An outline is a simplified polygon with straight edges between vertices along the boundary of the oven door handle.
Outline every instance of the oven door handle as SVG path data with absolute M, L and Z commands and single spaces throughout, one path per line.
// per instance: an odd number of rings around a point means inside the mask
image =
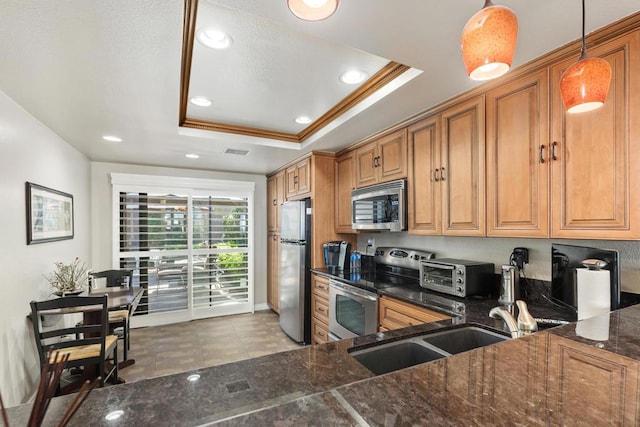
M 425 262 L 422 262 L 422 265 L 428 267 L 429 267 L 446 270 L 453 270 L 457 267 L 451 265 L 441 264 L 437 264 Z
M 362 291 L 355 287 L 350 285 L 346 285 L 336 281 L 330 280 L 329 285 L 334 288 L 342 291 L 345 293 L 350 294 L 369 300 L 373 301 L 377 301 L 377 295 L 366 291 Z

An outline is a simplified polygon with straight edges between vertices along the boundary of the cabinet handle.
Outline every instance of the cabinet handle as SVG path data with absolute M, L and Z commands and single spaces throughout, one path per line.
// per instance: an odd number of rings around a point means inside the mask
M 555 160 L 554 161 L 558 159 L 556 155 L 556 154 L 555 150 L 558 144 L 557 141 L 554 141 L 551 146 L 551 160 Z
M 294 184 L 297 184 L 298 182 L 298 176 L 294 176 Z
M 544 157 L 544 153 L 545 145 L 543 144 L 544 145 L 540 145 L 539 150 L 539 163 L 545 163 Z
M 439 170 L 437 167 L 435 170 L 434 168 L 433 176 L 433 180 L 436 182 L 440 181 L 439 180 L 439 175 L 438 177 Z
M 377 156 L 378 162 L 378 166 L 381 166 L 381 156 Z
M 445 167 L 441 167 L 440 170 L 440 180 L 443 181 L 445 180 L 445 176 L 444 171 L 445 173 Z
M 272 204 L 273 206 L 277 206 L 277 200 L 275 199 L 273 199 Z

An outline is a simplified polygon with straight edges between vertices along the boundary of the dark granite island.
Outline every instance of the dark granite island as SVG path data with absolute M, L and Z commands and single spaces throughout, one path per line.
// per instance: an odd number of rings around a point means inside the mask
M 637 425 L 639 418 L 640 306 L 633 306 L 595 320 L 596 329 L 608 325 L 608 340 L 594 341 L 578 336 L 573 324 L 464 353 L 377 377 L 358 364 L 347 352 L 350 347 L 374 344 L 380 338 L 375 335 L 296 350 L 205 369 L 95 390 L 72 420 L 71 425 L 256 425 L 621 425 Z M 446 326 L 447 321 L 384 333 L 384 339 L 394 339 Z M 50 426 L 59 419 L 63 405 L 72 398 L 65 396 L 53 400 L 47 421 Z M 25 425 L 29 405 L 9 409 L 13 426 Z M 124 411 L 120 419 L 109 421 L 104 417 L 115 409 Z M 202 377 L 191 383 L 186 378 L 195 371 Z

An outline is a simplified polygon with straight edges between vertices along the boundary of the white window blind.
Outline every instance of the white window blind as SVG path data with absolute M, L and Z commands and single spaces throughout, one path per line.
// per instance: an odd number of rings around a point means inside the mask
M 251 216 L 252 194 L 245 191 L 197 190 L 186 188 L 182 191 L 155 188 L 150 185 L 120 186 L 113 184 L 118 199 L 117 220 L 118 247 L 116 252 L 118 267 L 134 270 L 133 286 L 141 286 L 145 290 L 136 315 L 152 315 L 185 311 L 190 313 L 189 318 L 195 318 L 252 311 L 251 245 L 252 241 Z

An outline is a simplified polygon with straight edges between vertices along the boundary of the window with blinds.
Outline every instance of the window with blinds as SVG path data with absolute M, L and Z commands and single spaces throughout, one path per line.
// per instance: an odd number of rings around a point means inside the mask
M 134 285 L 146 290 L 135 314 L 140 315 L 171 312 L 183 310 L 200 311 L 199 317 L 250 311 L 249 240 L 249 196 L 232 197 L 209 194 L 204 195 L 186 190 L 184 194 L 162 191 L 119 191 L 119 248 L 118 253 L 120 267 L 134 270 Z

